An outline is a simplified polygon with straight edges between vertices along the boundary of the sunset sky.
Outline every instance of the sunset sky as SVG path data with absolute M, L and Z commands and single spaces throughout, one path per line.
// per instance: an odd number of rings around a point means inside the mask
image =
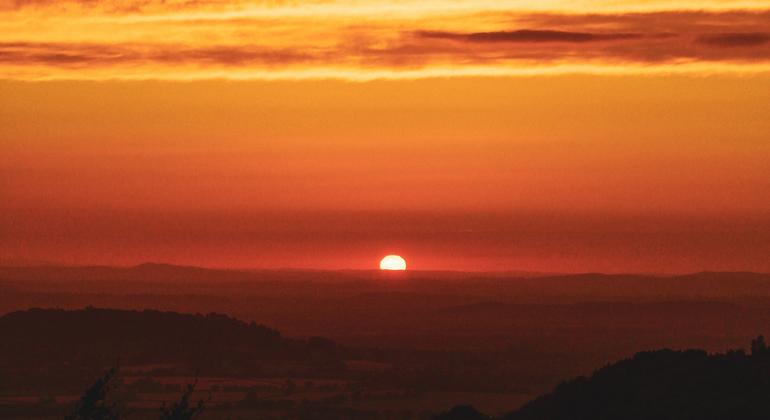
M 645 272 L 736 270 L 770 271 L 770 1 L 743 0 L 667 1 L 597 0 L 489 1 L 485 0 L 265 1 L 215 0 L 174 1 L 0 0 L 0 263 L 134 264 L 150 261 L 217 267 L 276 268 L 375 268 L 384 254 L 400 253 L 414 269 Z

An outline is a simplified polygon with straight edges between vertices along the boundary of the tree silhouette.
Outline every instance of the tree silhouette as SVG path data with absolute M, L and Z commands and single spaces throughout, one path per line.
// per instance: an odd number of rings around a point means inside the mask
M 113 367 L 87 389 L 78 402 L 73 413 L 65 418 L 65 420 L 116 420 L 124 418 L 128 415 L 120 404 L 114 401 L 108 401 L 107 397 L 111 389 L 114 388 L 114 381 L 119 368 Z
M 296 390 L 296 385 L 294 381 L 290 379 L 287 379 L 283 388 L 284 394 L 288 396 L 293 395 Z
M 191 398 L 197 384 L 197 377 L 194 383 L 189 384 L 179 400 L 171 405 L 170 407 L 166 407 L 165 404 L 161 407 L 161 413 L 160 420 L 191 420 L 197 418 L 203 411 L 205 403 L 203 399 L 200 399 L 197 403 L 191 404 Z

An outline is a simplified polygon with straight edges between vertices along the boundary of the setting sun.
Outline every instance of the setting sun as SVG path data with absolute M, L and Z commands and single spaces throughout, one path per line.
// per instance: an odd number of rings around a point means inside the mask
M 0 338 L 0 406 L 0 419 L 123 417 L 217 420 L 235 412 L 241 418 L 607 419 L 757 419 L 770 409 L 770 106 L 770 0 L 0 0 Z
M 380 270 L 406 270 L 406 261 L 401 257 L 397 255 L 386 255 L 380 262 Z

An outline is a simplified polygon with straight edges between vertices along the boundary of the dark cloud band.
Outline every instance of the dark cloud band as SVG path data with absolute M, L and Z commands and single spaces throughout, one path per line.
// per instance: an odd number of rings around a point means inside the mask
M 533 43 L 556 42 L 581 43 L 587 42 L 632 39 L 641 37 L 641 34 L 627 33 L 602 33 L 572 32 L 553 30 L 539 30 L 526 29 L 522 30 L 486 32 L 466 33 L 460 33 L 429 31 L 417 31 L 416 34 L 420 37 L 438 39 L 446 39 L 470 42 L 492 43 L 497 42 L 512 42 Z

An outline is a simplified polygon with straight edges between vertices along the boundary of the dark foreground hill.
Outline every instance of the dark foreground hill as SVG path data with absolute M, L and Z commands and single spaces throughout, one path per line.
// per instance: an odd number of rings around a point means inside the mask
M 119 362 L 124 365 L 161 365 L 166 364 L 219 373 L 232 368 L 242 372 L 278 367 L 282 364 L 301 364 L 333 367 L 338 350 L 333 342 L 323 339 L 298 340 L 282 337 L 278 331 L 253 323 L 248 323 L 220 314 L 195 315 L 151 310 L 134 311 L 88 308 L 84 310 L 34 309 L 9 313 L 0 318 L 0 366 L 38 366 L 42 368 L 61 366 L 108 366 Z
M 709 354 L 700 350 L 673 351 L 668 349 L 638 353 L 633 357 L 599 369 L 589 377 L 580 377 L 560 385 L 551 393 L 538 398 L 506 416 L 506 420 L 653 419 L 770 419 L 770 353 L 761 337 L 752 343 L 752 351 L 750 355 L 739 349 L 722 354 Z
M 640 352 L 631 357 L 601 368 L 588 377 L 579 377 L 559 385 L 551 392 L 527 403 L 519 409 L 504 416 L 504 420 L 737 420 L 770 419 L 770 350 L 760 336 L 752 342 L 750 354 L 742 350 L 730 350 L 725 353 L 710 354 L 705 351 L 693 349 L 681 351 L 667 349 Z M 492 419 L 471 406 L 459 405 L 435 417 L 436 420 L 471 420 Z

